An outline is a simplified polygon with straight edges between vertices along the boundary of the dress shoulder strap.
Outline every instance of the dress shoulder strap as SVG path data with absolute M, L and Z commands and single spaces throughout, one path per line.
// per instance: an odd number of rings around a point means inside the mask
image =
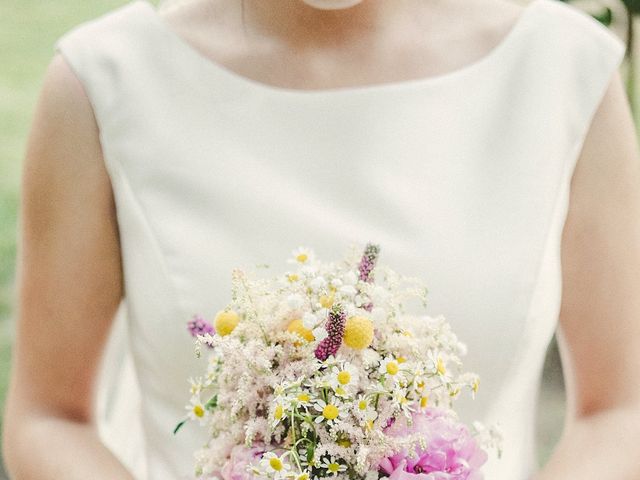
M 111 120 L 111 109 L 123 105 L 122 90 L 131 78 L 140 72 L 136 70 L 140 63 L 140 52 L 145 50 L 141 44 L 142 36 L 135 34 L 143 29 L 146 15 L 144 2 L 149 0 L 133 0 L 128 3 L 74 26 L 58 37 L 54 44 L 54 51 L 61 54 L 82 84 L 91 103 L 101 131 L 109 126 L 105 123 Z
M 568 131 L 571 140 L 579 148 L 587 133 L 593 117 L 606 91 L 625 56 L 626 45 L 614 32 L 587 13 L 570 4 L 564 3 L 558 0 L 538 0 L 543 2 L 548 14 L 544 26 L 544 48 L 542 53 L 553 57 L 551 61 L 540 62 L 543 67 L 552 69 L 549 75 L 542 75 L 543 78 L 553 80 L 555 87 L 554 97 L 557 101 L 565 103 L 564 108 L 568 115 Z

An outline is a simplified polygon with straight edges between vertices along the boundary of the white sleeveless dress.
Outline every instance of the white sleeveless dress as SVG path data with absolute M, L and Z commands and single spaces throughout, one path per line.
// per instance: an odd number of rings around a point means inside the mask
M 171 431 L 184 414 L 188 396 L 187 378 L 202 371 L 185 324 L 195 312 L 210 317 L 230 299 L 230 269 L 266 262 L 279 272 L 293 248 L 306 244 L 326 261 L 343 255 L 351 242 L 375 241 L 381 245 L 381 260 L 401 273 L 423 277 L 429 288 L 429 314 L 444 314 L 468 349 L 466 368 L 481 375 L 481 387 L 476 401 L 461 399 L 458 405 L 463 420 L 499 421 L 505 433 L 504 457 L 487 463 L 487 480 L 525 480 L 537 467 L 535 447 L 535 412 L 543 357 L 557 324 L 561 295 L 560 247 L 572 172 L 594 113 L 625 51 L 624 42 L 584 12 L 555 0 L 533 0 L 501 43 L 480 60 L 442 75 L 391 83 L 316 90 L 282 88 L 252 80 L 211 61 L 170 29 L 149 0 L 135 0 L 74 27 L 59 38 L 54 47 L 62 53 L 84 86 L 95 111 L 106 164 L 114 191 L 122 247 L 126 294 L 121 311 L 122 332 L 112 337 L 103 384 L 101 431 L 106 442 L 139 479 L 163 480 L 189 477 L 192 471 L 192 453 L 205 437 L 193 423 L 175 436 Z

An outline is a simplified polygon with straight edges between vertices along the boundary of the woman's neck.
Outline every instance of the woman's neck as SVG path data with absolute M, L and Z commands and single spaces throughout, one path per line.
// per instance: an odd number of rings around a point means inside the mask
M 299 47 L 309 44 L 316 46 L 335 46 L 359 39 L 375 36 L 379 38 L 381 30 L 390 29 L 397 25 L 407 25 L 415 15 L 425 9 L 424 0 L 365 0 L 358 4 L 344 9 L 326 10 L 313 7 L 300 0 L 243 0 L 243 12 L 244 28 L 255 34 L 278 38 L 284 42 L 294 44 Z M 435 12 L 447 0 L 431 0 L 428 8 L 433 8 Z

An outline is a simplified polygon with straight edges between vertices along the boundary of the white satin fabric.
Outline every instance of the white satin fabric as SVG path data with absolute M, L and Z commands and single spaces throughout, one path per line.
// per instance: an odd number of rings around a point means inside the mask
M 543 356 L 557 324 L 561 295 L 560 241 L 567 210 L 570 179 L 594 112 L 624 54 L 624 44 L 606 28 L 575 7 L 552 0 L 533 0 L 504 40 L 484 58 L 458 70 L 433 77 L 376 85 L 318 90 L 300 90 L 277 87 L 246 78 L 210 60 L 172 31 L 148 0 L 135 0 L 66 31 L 55 43 L 84 86 L 98 120 L 105 159 L 115 196 L 122 247 L 126 295 L 106 357 L 100 401 L 103 439 L 140 479 L 164 480 L 186 477 L 192 472 L 192 453 L 205 437 L 193 424 L 173 436 L 172 429 L 183 416 L 188 398 L 188 377 L 202 371 L 184 325 L 196 312 L 210 317 L 229 300 L 231 268 L 268 262 L 276 274 L 288 267 L 283 262 L 295 246 L 308 245 L 324 260 L 342 256 L 351 242 L 375 241 L 381 245 L 381 260 L 400 272 L 425 278 L 429 287 L 429 313 L 445 315 L 468 348 L 466 367 L 482 376 L 478 399 L 459 401 L 462 419 L 501 423 L 506 439 L 503 459 L 487 464 L 487 480 L 525 480 L 536 467 L 534 418 Z

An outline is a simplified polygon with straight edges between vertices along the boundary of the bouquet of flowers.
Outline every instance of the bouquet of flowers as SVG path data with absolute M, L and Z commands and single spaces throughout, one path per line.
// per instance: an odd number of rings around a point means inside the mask
M 191 397 L 186 418 L 175 428 L 175 432 L 190 419 L 207 428 L 209 441 L 195 453 L 195 473 L 198 478 L 220 478 L 224 480 L 312 480 L 324 478 L 376 480 L 382 478 L 414 480 L 483 480 L 481 469 L 491 449 L 501 454 L 501 439 L 499 426 L 486 427 L 478 421 L 470 427 L 459 421 L 452 404 L 466 390 L 474 399 L 480 385 L 477 374 L 463 371 L 460 358 L 467 350 L 442 316 L 433 317 L 406 313 L 405 300 L 415 296 L 426 309 L 427 289 L 419 279 L 400 275 L 378 261 L 381 247 L 369 242 L 362 250 L 354 246 L 341 262 L 320 262 L 310 248 L 298 247 L 287 261 L 293 266 L 283 274 L 264 278 L 236 267 L 232 273 L 232 299 L 210 322 L 198 314 L 189 321 L 189 330 L 195 338 L 195 354 L 209 353 L 202 377 L 190 378 Z

